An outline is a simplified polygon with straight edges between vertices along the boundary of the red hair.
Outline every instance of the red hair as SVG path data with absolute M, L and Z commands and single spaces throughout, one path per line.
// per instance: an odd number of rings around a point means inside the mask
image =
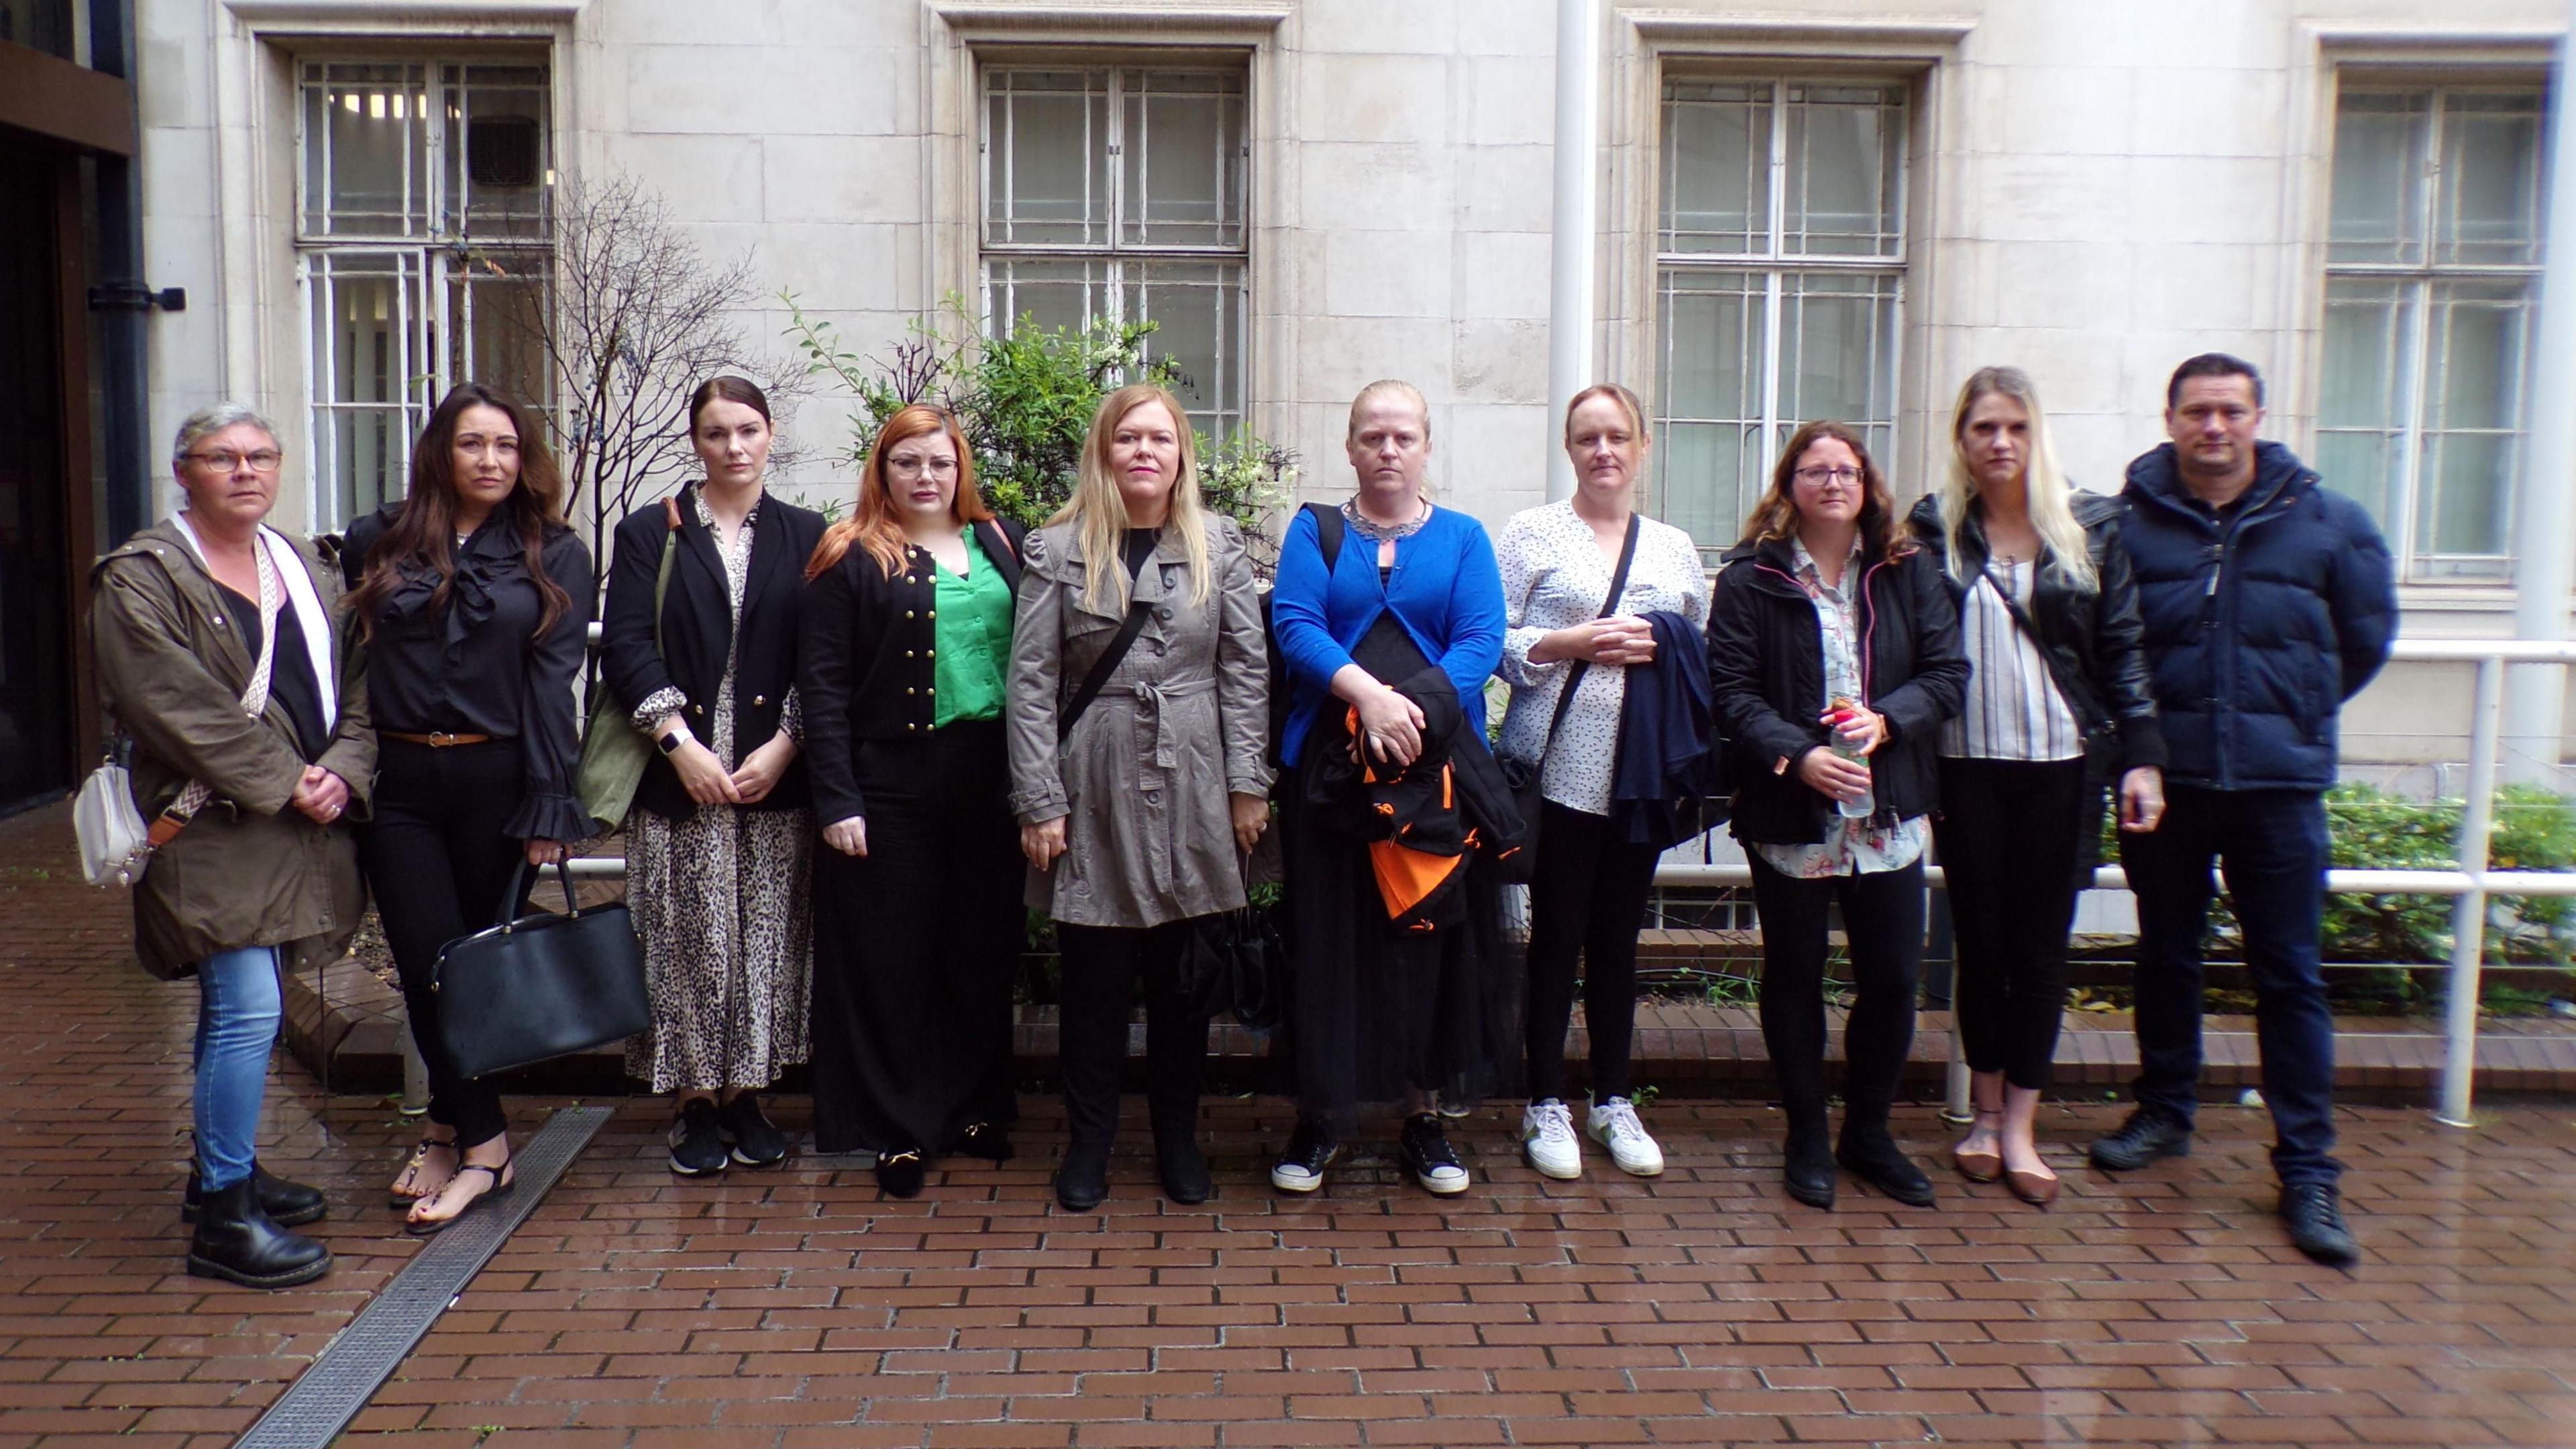
M 886 453 L 898 443 L 934 433 L 944 433 L 955 451 L 958 467 L 950 514 L 963 525 L 993 518 L 975 483 L 971 450 L 953 414 L 927 403 L 912 403 L 899 409 L 884 422 L 871 446 L 862 474 L 853 515 L 827 528 L 805 568 L 808 580 L 838 565 L 854 543 L 863 547 L 891 579 L 907 571 L 905 555 L 910 543 L 901 526 L 886 466 Z

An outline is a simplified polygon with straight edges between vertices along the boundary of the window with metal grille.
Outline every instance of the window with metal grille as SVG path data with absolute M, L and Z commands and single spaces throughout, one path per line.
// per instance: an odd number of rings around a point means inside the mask
M 1803 421 L 1830 417 L 1854 426 L 1882 461 L 1891 447 L 1897 407 L 1898 318 L 1905 274 L 1904 197 L 1907 97 L 1901 85 L 1784 80 L 1674 80 L 1664 86 L 1658 168 L 1656 511 L 1714 554 L 1733 542 L 1765 486 L 1777 451 Z
M 1023 324 L 1077 329 L 1091 318 L 1157 324 L 1144 343 L 1148 357 L 1169 358 L 1181 377 L 1175 391 L 1197 429 L 1221 440 L 1242 426 L 1245 414 L 1248 261 L 1246 79 L 1241 69 L 989 66 L 983 73 L 981 270 L 986 324 L 998 335 Z
M 2510 578 L 2513 501 L 2523 461 L 2528 386 L 2542 259 L 2543 96 L 2537 88 L 2464 87 L 2402 90 L 2349 88 L 2339 97 L 2334 142 L 2316 465 L 2328 484 L 2363 502 L 2378 520 L 2408 579 L 2421 582 Z
M 314 525 L 333 530 L 405 493 L 410 445 L 438 398 L 459 381 L 485 381 L 543 407 L 550 399 L 538 332 L 549 261 L 547 193 L 551 175 L 548 76 L 543 65 L 319 61 L 303 64 L 299 78 L 297 268 L 308 321 L 308 391 L 312 412 Z

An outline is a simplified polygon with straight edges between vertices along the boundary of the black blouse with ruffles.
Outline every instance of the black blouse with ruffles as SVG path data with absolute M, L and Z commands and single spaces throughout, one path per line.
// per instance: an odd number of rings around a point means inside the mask
M 575 699 L 594 613 L 594 569 L 588 549 L 568 526 L 548 525 L 540 559 L 546 573 L 571 602 L 543 636 L 535 635 L 544 600 L 526 568 L 522 547 L 503 516 L 495 514 L 455 551 L 455 576 L 443 612 L 430 612 L 439 579 L 434 569 L 408 568 L 369 624 L 365 670 L 373 723 L 379 734 L 471 733 L 520 742 L 527 792 L 505 833 L 520 839 L 581 840 L 595 829 L 578 802 L 574 777 L 579 756 Z M 364 578 L 366 557 L 399 515 L 399 501 L 351 525 L 340 558 L 351 589 Z

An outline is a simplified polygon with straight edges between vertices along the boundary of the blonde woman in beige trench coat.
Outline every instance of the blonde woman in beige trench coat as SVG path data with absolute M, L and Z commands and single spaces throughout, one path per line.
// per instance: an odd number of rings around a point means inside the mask
M 1168 392 L 1140 384 L 1105 398 L 1086 442 L 1074 501 L 1027 540 L 1007 693 L 1013 800 L 1030 866 L 1028 903 L 1056 920 L 1062 961 L 1061 1056 L 1071 1140 L 1055 1188 L 1067 1210 L 1088 1210 L 1104 1199 L 1133 980 L 1141 974 L 1147 991 L 1149 1104 L 1160 1178 L 1173 1201 L 1199 1203 L 1213 1190 L 1194 1132 L 1208 1026 L 1177 989 L 1180 958 L 1198 919 L 1245 904 L 1240 860 L 1267 827 L 1267 662 L 1253 568 L 1237 526 L 1200 509 L 1189 423 Z M 1059 741 L 1060 728 L 1083 681 L 1119 632 L 1132 604 L 1145 610 L 1141 631 L 1104 686 Z
M 181 1216 L 196 1225 L 185 1264 L 190 1273 L 270 1289 L 311 1280 L 330 1268 L 327 1249 L 287 1229 L 325 1215 L 322 1194 L 260 1170 L 254 1148 L 269 1058 L 282 1014 L 281 970 L 330 960 L 345 948 L 364 908 L 355 848 L 346 826 L 369 801 L 377 751 L 358 668 L 338 617 L 339 579 L 309 546 L 265 526 L 284 461 L 272 427 L 247 408 L 227 404 L 196 412 L 179 429 L 172 464 L 187 506 L 111 551 L 95 568 L 88 638 L 103 710 L 130 739 L 134 804 L 148 822 L 170 810 L 194 780 L 211 793 L 149 860 L 132 894 L 138 957 L 156 978 L 197 977 L 201 1009 L 194 1056 L 195 1153 Z M 264 661 L 265 687 L 250 687 Z

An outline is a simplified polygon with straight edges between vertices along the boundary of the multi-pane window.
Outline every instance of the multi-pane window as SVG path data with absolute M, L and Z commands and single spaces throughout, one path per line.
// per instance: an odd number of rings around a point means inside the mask
M 985 316 L 997 333 L 1031 320 L 1040 326 L 1077 328 L 1092 318 L 1157 324 L 1144 343 L 1149 356 L 1170 359 L 1181 377 L 1176 391 L 1196 428 L 1221 439 L 1242 425 L 1245 410 L 1248 162 L 1244 73 L 1240 70 L 1123 67 L 1035 68 L 993 66 L 985 70 L 982 154 L 982 274 Z
M 2535 89 L 2464 88 L 2404 91 L 2348 90 L 2340 97 L 2335 134 L 2317 461 L 2326 482 L 2358 498 L 2376 515 L 2410 579 L 2505 579 L 2510 572 L 2513 497 L 2522 462 L 2528 380 L 2542 256 L 2542 95 Z
M 1657 511 L 1713 552 L 1732 542 L 1766 484 L 1777 451 L 1801 422 L 1828 417 L 1854 426 L 1881 459 L 1890 448 L 1896 412 L 1897 320 L 1903 285 L 1906 91 L 1898 86 L 1837 82 L 1672 80 L 1664 88 L 1659 163 Z
M 306 304 L 316 527 L 336 528 L 404 493 L 410 446 L 430 409 L 450 386 L 468 380 L 487 382 L 543 405 L 547 372 L 535 329 L 544 306 L 551 160 L 547 72 L 539 65 L 306 62 L 300 75 L 297 261 Z

